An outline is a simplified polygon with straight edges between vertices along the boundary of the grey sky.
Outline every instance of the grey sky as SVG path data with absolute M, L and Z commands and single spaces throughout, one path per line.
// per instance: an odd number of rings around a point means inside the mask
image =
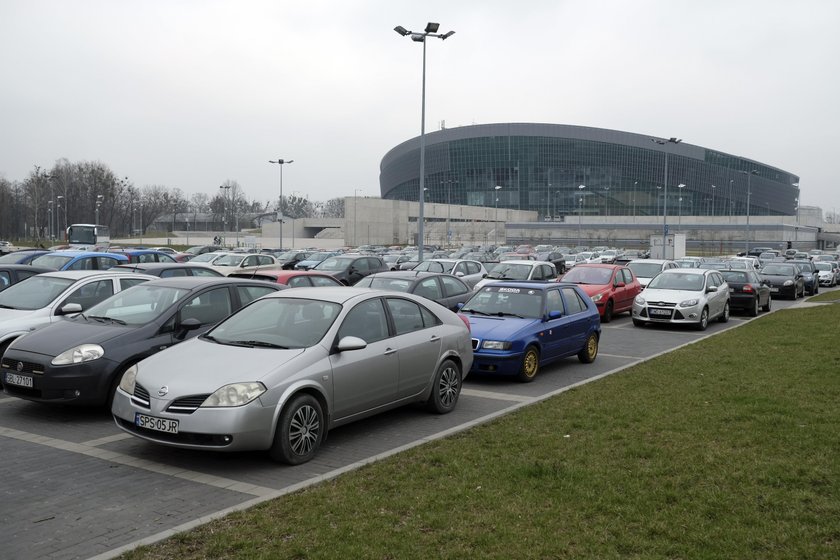
M 36 164 L 48 168 L 58 159 L 102 161 L 140 186 L 155 184 L 214 195 L 223 180 L 237 180 L 249 198 L 265 201 L 278 196 L 278 169 L 266 162 L 279 157 L 296 161 L 284 169 L 284 195 L 295 193 L 317 200 L 352 195 L 354 188 L 378 196 L 379 161 L 390 148 L 420 133 L 421 45 L 394 33 L 395 25 L 420 30 L 429 20 L 457 33 L 446 41 L 430 41 L 427 47 L 427 129 L 496 122 L 543 122 L 600 127 L 668 137 L 758 160 L 801 175 L 802 204 L 840 208 L 840 190 L 836 188 L 840 103 L 840 3 L 834 0 L 776 1 L 761 0 L 505 1 L 384 1 L 1 0 L 0 9 L 0 176 L 21 181 Z

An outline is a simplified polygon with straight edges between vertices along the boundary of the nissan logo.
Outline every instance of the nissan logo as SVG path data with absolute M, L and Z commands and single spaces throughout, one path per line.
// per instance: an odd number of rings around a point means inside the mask
M 158 396 L 162 397 L 166 395 L 168 392 L 168 386 L 162 386 L 158 391 Z

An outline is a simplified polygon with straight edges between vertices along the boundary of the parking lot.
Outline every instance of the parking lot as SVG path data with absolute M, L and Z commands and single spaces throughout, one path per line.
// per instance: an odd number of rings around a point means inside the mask
M 2 558 L 9 559 L 111 557 L 142 539 L 153 540 L 240 508 L 290 492 L 402 450 L 468 427 L 681 346 L 737 326 L 750 319 L 744 315 L 734 315 L 728 324 L 713 322 L 705 332 L 661 326 L 634 327 L 626 312 L 603 326 L 599 357 L 593 364 L 582 364 L 573 357 L 541 370 L 534 383 L 522 384 L 508 378 L 470 377 L 465 381 L 459 404 L 451 415 L 432 415 L 416 407 L 406 407 L 333 431 L 314 460 L 294 468 L 271 462 L 264 453 L 206 453 L 167 448 L 142 441 L 120 432 L 107 412 L 47 406 L 0 395 L 0 436 L 4 456 L 0 470 L 4 483 L 0 508 L 5 535 Z M 774 301 L 774 312 L 792 305 L 794 301 Z

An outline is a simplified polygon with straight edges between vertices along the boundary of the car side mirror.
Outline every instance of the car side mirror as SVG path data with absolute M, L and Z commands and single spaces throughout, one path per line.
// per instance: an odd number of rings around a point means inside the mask
M 547 316 L 549 320 L 556 319 L 562 317 L 562 312 L 557 310 L 553 310 L 548 312 Z
M 455 273 L 455 276 L 459 278 L 463 277 L 465 274 L 462 272 L 460 271 Z
M 487 278 L 488 274 L 489 273 L 483 273 L 482 276 L 482 278 Z
M 59 309 L 58 314 L 63 315 L 67 315 L 74 314 L 82 312 L 83 309 L 80 303 L 68 303 Z
M 183 321 L 179 324 L 179 328 L 174 337 L 178 340 L 183 340 L 186 336 L 188 332 L 198 329 L 202 326 L 201 322 L 195 318 L 188 318 Z
M 338 342 L 337 346 L 337 350 L 340 352 L 358 350 L 366 348 L 367 344 L 364 340 L 358 337 L 350 336 L 345 336 Z
M 456 304 L 456 308 L 457 310 L 461 310 L 464 306 L 465 304 L 462 302 L 460 302 Z
M 621 281 L 619 281 L 616 285 L 615 287 L 617 288 L 621 288 L 626 286 L 625 282 Z
M 718 291 L 718 287 L 716 286 L 710 286 L 706 289 L 706 293 L 713 293 Z

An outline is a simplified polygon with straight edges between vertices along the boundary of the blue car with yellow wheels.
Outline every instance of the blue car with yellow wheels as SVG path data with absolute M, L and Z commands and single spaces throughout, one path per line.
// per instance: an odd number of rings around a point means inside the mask
M 597 356 L 601 329 L 599 314 L 595 304 L 578 285 L 569 283 L 522 281 L 501 281 L 485 285 L 466 302 L 458 312 L 470 322 L 474 360 L 470 374 L 495 374 L 516 376 L 522 382 L 533 381 L 541 367 L 553 361 L 575 355 L 584 363 L 592 363 Z

